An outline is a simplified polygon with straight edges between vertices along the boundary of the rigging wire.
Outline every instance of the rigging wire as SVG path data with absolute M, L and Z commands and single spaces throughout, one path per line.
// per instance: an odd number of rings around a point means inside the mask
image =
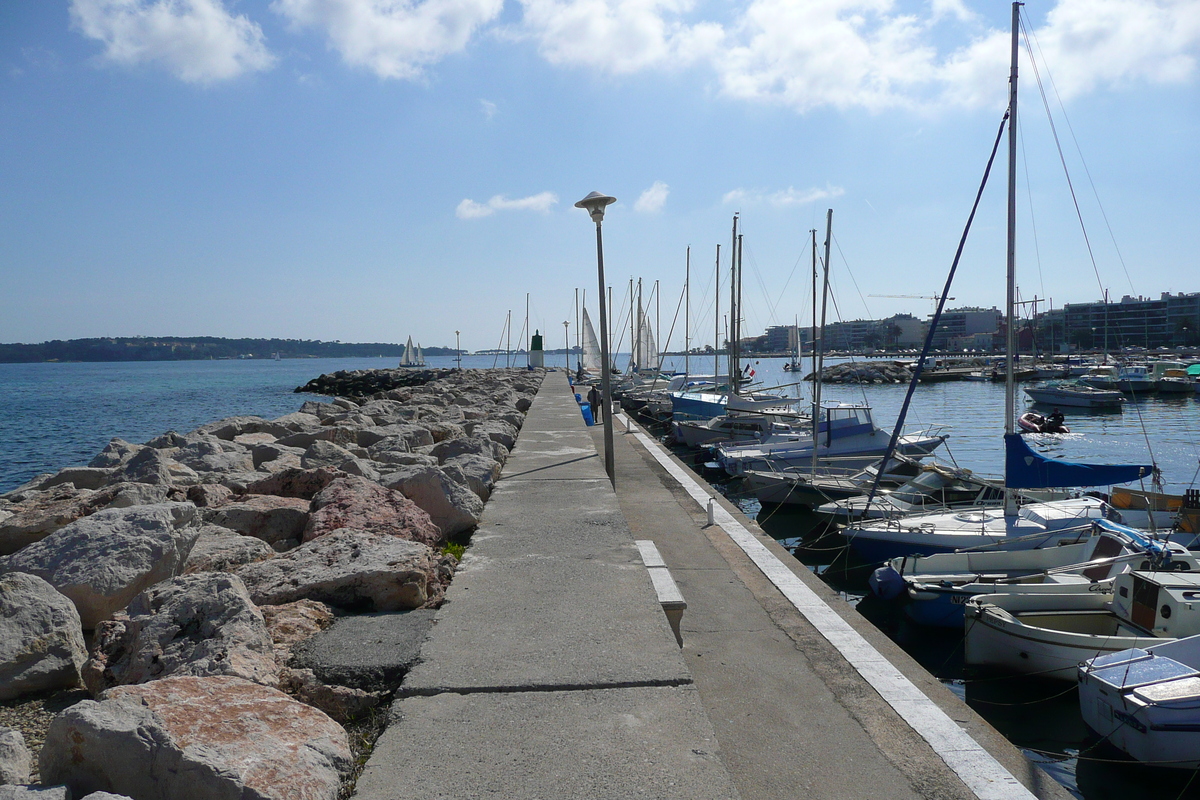
M 1048 81 L 1060 108 L 1064 122 L 1074 144 L 1095 199 L 1105 223 L 1119 261 L 1131 291 L 1135 291 L 1133 283 L 1113 230 L 1086 161 L 1061 97 L 1058 91 L 1049 68 L 1046 64 L 1045 69 Z M 1022 31 L 1026 40 L 1026 49 L 1034 66 L 1035 76 L 1038 72 L 1033 57 L 1033 48 L 1030 43 L 1041 53 L 1041 47 L 1034 33 L 1025 29 L 1022 15 Z M 1043 56 L 1043 65 L 1045 60 Z

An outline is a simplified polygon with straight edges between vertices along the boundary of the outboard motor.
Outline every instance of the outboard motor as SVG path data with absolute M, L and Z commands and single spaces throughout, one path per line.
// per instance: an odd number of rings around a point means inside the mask
M 871 590 L 878 598 L 885 600 L 894 600 L 903 594 L 906 586 L 904 578 L 889 564 L 885 564 L 872 572 L 868 579 L 868 583 Z

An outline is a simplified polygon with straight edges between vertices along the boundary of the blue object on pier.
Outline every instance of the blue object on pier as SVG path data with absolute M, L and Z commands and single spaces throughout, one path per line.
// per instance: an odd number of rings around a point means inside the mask
M 580 404 L 583 418 L 587 426 L 592 426 L 595 424 L 590 403 L 584 402 Z

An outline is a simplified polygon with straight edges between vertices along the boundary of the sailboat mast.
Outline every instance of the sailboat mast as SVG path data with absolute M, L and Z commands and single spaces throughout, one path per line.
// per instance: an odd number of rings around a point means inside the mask
M 685 375 L 690 375 L 690 244 L 687 248 L 685 258 L 685 371 Z
M 1008 186 L 1007 209 L 1007 257 L 1006 280 L 1007 284 L 1005 372 L 1006 382 L 1005 407 L 1005 435 L 1015 434 L 1015 392 L 1013 356 L 1016 344 L 1014 319 L 1015 297 L 1016 186 L 1016 167 L 1017 145 L 1016 137 L 1018 74 L 1018 35 L 1020 2 L 1014 1 L 1012 7 L 1011 57 L 1010 66 L 1010 95 L 1008 129 Z M 1004 502 L 1005 516 L 1015 516 L 1017 512 L 1017 500 L 1014 492 L 1006 488 Z
M 720 293 L 719 279 L 720 275 L 720 244 L 716 244 L 716 260 L 714 294 L 715 301 L 714 312 L 714 381 L 718 380 L 720 374 L 719 365 L 720 321 L 719 303 Z
M 634 278 L 629 278 L 629 371 L 634 373 L 634 366 L 637 365 L 638 355 L 637 338 L 637 320 L 638 314 L 634 312 Z M 642 305 L 642 285 L 641 278 L 637 280 L 637 311 L 641 313 Z
M 736 340 L 738 344 L 738 362 L 733 367 L 733 371 L 738 373 L 738 380 L 742 379 L 742 234 L 738 234 L 738 323 Z
M 738 381 L 740 377 L 737 373 L 737 348 L 736 335 L 737 297 L 737 263 L 736 259 L 737 251 L 737 232 L 738 214 L 733 215 L 730 257 L 731 261 L 730 302 L 730 312 L 728 330 L 728 355 L 727 362 L 731 394 L 737 394 L 739 386 Z
M 824 276 L 822 292 L 821 315 L 821 343 L 816 355 L 816 369 L 814 377 L 814 394 L 812 418 L 813 432 L 812 473 L 816 474 L 818 458 L 819 421 L 822 383 L 820 374 L 823 367 L 824 344 L 823 340 L 827 309 L 828 285 L 828 279 L 830 264 L 830 248 L 832 217 L 833 210 L 828 208 L 827 215 L 827 230 L 824 245 L 825 249 L 824 262 Z
M 810 348 L 812 364 L 814 387 L 817 376 L 817 353 L 816 346 L 818 333 L 817 328 L 818 323 L 817 310 L 817 284 L 818 276 L 817 253 L 817 229 L 811 229 L 812 243 L 812 306 Z
M 655 341 L 656 346 L 660 351 L 658 363 L 653 365 L 656 371 L 660 369 L 662 358 L 661 354 L 663 349 L 661 337 L 661 299 L 659 289 L 659 281 L 656 279 L 654 287 L 654 295 L 656 306 Z
M 579 347 L 579 355 L 577 358 L 577 369 L 581 366 L 582 350 L 582 331 L 580 327 L 579 298 L 579 288 L 575 288 L 575 309 L 577 336 L 577 343 Z M 569 353 L 568 355 L 568 365 L 569 363 Z
M 1011 60 L 1010 65 L 1010 95 L 1008 129 L 1008 157 L 1007 238 L 1006 288 L 1007 292 L 1006 317 L 1006 353 L 1005 362 L 1006 384 L 1005 413 L 1005 434 L 1015 433 L 1014 421 L 1015 417 L 1014 354 L 1016 348 L 1015 325 L 1015 268 L 1017 147 L 1016 132 L 1017 110 L 1019 1 L 1012 4 Z

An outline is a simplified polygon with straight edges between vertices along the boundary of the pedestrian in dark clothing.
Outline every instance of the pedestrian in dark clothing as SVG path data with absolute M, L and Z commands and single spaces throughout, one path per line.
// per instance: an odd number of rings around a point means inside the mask
M 603 424 L 601 393 L 594 384 L 588 393 L 587 398 L 592 410 L 593 418 L 596 424 Z

